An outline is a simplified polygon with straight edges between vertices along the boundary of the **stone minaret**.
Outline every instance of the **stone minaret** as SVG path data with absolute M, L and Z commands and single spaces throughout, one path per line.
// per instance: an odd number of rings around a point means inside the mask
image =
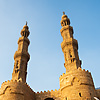
M 61 47 L 64 54 L 65 62 L 64 67 L 65 65 L 66 71 L 67 72 L 80 68 L 78 67 L 81 67 L 81 61 L 79 60 L 78 51 L 78 44 L 77 40 L 73 38 L 73 27 L 70 26 L 70 21 L 68 17 L 66 16 L 68 15 L 65 15 L 64 11 L 63 14 L 61 21 L 61 25 L 62 27 L 60 31 L 61 33 L 62 38 L 63 36 L 63 42 L 61 43 Z
M 30 42 L 28 38 L 28 37 L 30 33 L 28 29 L 27 23 L 26 21 L 26 25 L 24 25 L 22 30 L 21 31 L 21 36 L 18 41 L 18 50 L 15 52 L 14 59 L 15 60 L 14 67 L 12 75 L 12 79 L 7 81 L 3 82 L 1 87 L 0 90 L 0 100 L 36 100 L 35 97 L 35 93 L 30 87 L 27 83 L 26 81 L 27 69 L 27 64 L 30 58 L 30 56 L 28 52 L 28 46 Z
M 64 67 L 65 65 L 66 71 L 66 73 L 64 73 L 60 76 L 59 81 L 60 79 L 60 88 L 62 96 L 61 98 L 63 98 L 60 100 L 94 100 L 93 98 L 95 94 L 95 89 L 91 74 L 90 72 L 84 70 L 84 68 L 82 71 L 81 65 L 81 61 L 79 60 L 78 51 L 78 43 L 76 39 L 74 39 L 73 34 L 73 29 L 70 25 L 70 21 L 66 14 L 64 12 L 61 20 L 61 25 L 62 27 L 60 31 L 61 33 L 62 38 L 63 36 L 63 42 L 61 43 L 61 47 L 64 54 L 65 62 Z
M 26 82 L 27 68 L 27 64 L 30 58 L 30 56 L 28 52 L 28 46 L 30 42 L 28 38 L 28 37 L 30 33 L 28 29 L 27 23 L 26 21 L 26 25 L 24 25 L 22 30 L 21 31 L 21 36 L 18 41 L 18 49 L 15 53 L 14 56 L 15 64 L 14 62 L 14 67 L 12 75 L 12 80 L 21 80 L 22 82 Z

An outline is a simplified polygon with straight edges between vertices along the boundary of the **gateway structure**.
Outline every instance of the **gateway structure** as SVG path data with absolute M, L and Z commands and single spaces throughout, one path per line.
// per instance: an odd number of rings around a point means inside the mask
M 59 79 L 60 83 L 60 88 L 59 90 L 51 91 L 38 92 L 36 93 L 29 87 L 26 81 L 27 69 L 27 64 L 30 58 L 30 56 L 28 52 L 28 47 L 30 43 L 29 39 L 28 38 L 30 32 L 26 22 L 26 24 L 21 31 L 21 36 L 18 41 L 18 50 L 15 52 L 14 57 L 15 62 L 14 63 L 14 67 L 12 75 L 12 79 L 4 82 L 5 83 L 2 83 L 0 90 L 0 100 L 94 100 L 96 97 L 100 99 L 100 90 L 98 89 L 96 90 L 94 86 L 93 80 L 90 72 L 85 70 L 81 68 L 81 60 L 79 59 L 78 50 L 78 43 L 76 39 L 74 39 L 73 34 L 73 27 L 70 26 L 70 20 L 64 12 L 61 21 L 61 25 L 62 27 L 60 31 L 63 38 L 63 42 L 61 43 L 61 47 L 64 54 L 65 61 L 64 65 L 66 69 L 66 73 L 63 73 L 60 77 Z

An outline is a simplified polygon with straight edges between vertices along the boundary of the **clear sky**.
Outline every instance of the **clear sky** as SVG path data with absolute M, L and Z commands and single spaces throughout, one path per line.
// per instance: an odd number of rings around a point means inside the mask
M 27 20 L 30 32 L 30 37 L 29 35 L 30 42 L 29 51 L 31 58 L 28 64 L 28 70 L 27 81 L 30 86 L 34 91 L 38 91 L 51 90 L 59 89 L 59 76 L 63 73 L 65 72 L 64 63 L 64 56 L 60 45 L 62 41 L 62 38 L 60 32 L 61 27 L 60 23 L 63 10 L 64 11 L 70 19 L 71 23 L 71 26 L 73 26 L 74 32 L 74 38 L 78 40 L 79 48 L 79 56 L 82 61 L 82 68 L 90 71 L 92 74 L 94 82 L 96 88 L 100 86 L 99 75 L 100 77 L 100 23 L 100 0 L 0 0 L 0 86 L 4 81 L 9 80 L 10 80 L 12 75 L 14 63 L 14 59 L 13 58 L 14 54 L 18 47 L 17 42 L 20 36 L 20 32 Z

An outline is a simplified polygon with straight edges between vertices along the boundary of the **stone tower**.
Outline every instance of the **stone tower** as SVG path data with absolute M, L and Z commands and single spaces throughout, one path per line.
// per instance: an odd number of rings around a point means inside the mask
M 27 25 L 27 21 L 26 24 L 21 31 L 21 36 L 18 41 L 18 50 L 15 52 L 14 59 L 15 60 L 14 67 L 12 75 L 12 80 L 22 80 L 22 82 L 26 82 L 27 68 L 27 62 L 29 61 L 30 57 L 30 56 L 28 52 L 28 46 L 30 42 L 28 38 L 29 34 L 28 26 Z
M 76 100 L 83 99 L 81 100 L 89 99 L 89 100 L 93 99 L 95 93 L 93 92 L 95 92 L 94 89 L 95 91 L 94 84 L 92 78 L 91 73 L 87 71 L 81 69 L 81 61 L 79 60 L 78 51 L 78 43 L 76 39 L 74 39 L 73 34 L 73 29 L 70 25 L 70 21 L 66 14 L 64 12 L 61 20 L 61 25 L 62 27 L 60 31 L 61 33 L 62 38 L 63 36 L 63 42 L 61 43 L 61 47 L 64 54 L 65 62 L 64 67 L 65 65 L 66 71 L 66 73 L 61 76 L 60 77 L 60 89 L 62 94 L 62 98 L 65 98 L 69 100 Z

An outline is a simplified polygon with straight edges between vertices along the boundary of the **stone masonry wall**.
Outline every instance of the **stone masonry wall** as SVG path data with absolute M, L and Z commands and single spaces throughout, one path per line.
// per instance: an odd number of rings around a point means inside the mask
M 86 72 L 83 68 L 83 70 L 80 68 L 77 69 L 77 70 L 63 74 L 64 75 L 60 76 L 60 87 L 62 95 L 62 98 L 67 98 L 69 100 L 79 100 L 83 98 L 85 98 L 82 100 L 89 99 L 94 98 L 95 92 L 94 84 L 92 78 L 91 73 L 87 71 Z
M 0 100 L 35 100 L 35 94 L 29 86 L 25 83 L 18 81 L 11 81 L 13 80 L 9 81 L 8 79 L 8 81 L 3 83 L 0 89 Z
M 49 91 L 49 89 L 46 93 L 46 91 L 42 92 L 41 90 L 40 94 L 38 91 L 36 94 L 36 100 L 45 100 L 47 98 L 51 98 L 55 100 L 61 100 L 61 91 L 60 90 L 56 91 L 58 90 L 52 91 L 54 90 Z

